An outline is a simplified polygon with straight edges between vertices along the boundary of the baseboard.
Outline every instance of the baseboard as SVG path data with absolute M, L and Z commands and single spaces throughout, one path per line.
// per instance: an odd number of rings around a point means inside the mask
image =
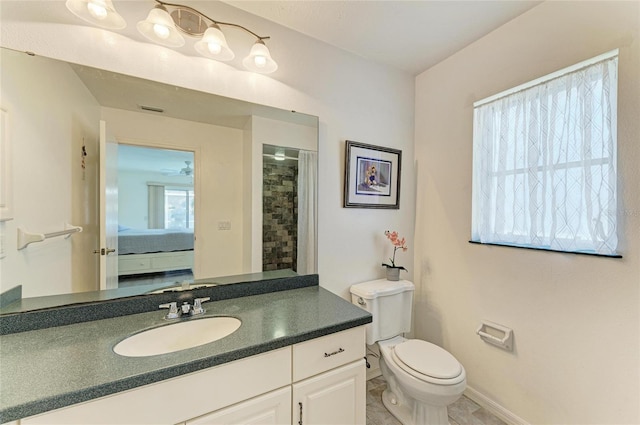
M 375 368 L 377 369 L 367 369 L 366 372 L 366 380 L 368 380 L 381 376 L 381 369 L 379 368 Z
M 503 421 L 510 425 L 530 425 L 530 424 L 483 394 L 471 387 L 467 386 L 467 387 L 464 393 L 467 397 L 475 402 Z

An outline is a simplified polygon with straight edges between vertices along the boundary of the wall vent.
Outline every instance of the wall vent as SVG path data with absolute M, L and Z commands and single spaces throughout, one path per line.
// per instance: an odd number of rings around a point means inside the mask
M 160 113 L 164 113 L 164 109 L 160 108 L 143 105 L 139 105 L 140 109 L 147 111 L 155 112 Z

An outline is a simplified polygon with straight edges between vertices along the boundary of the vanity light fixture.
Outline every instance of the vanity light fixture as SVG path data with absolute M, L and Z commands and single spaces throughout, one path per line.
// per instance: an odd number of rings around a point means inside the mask
M 173 37 L 174 32 L 181 37 L 178 31 L 192 37 L 201 37 L 194 45 L 197 52 L 205 57 L 225 62 L 233 59 L 235 55 L 230 48 L 220 27 L 232 27 L 240 29 L 254 36 L 256 40 L 249 54 L 241 63 L 250 71 L 269 74 L 278 69 L 278 65 L 273 59 L 264 41 L 270 38 L 261 36 L 241 25 L 218 21 L 191 7 L 173 3 L 168 3 L 161 0 L 154 0 L 157 4 L 150 13 L 147 19 L 138 23 L 138 29 L 144 36 L 157 43 L 167 45 L 162 37 L 167 34 L 167 38 Z M 162 16 L 162 22 L 156 16 Z M 182 42 L 178 47 L 184 44 L 184 38 Z
M 111 0 L 66 0 L 66 7 L 75 15 L 81 19 L 98 26 L 108 29 L 122 29 L 126 27 L 126 21 L 116 11 Z
M 267 36 L 261 36 L 241 25 L 227 22 L 216 21 L 199 11 L 189 6 L 165 2 L 161 0 L 154 0 L 156 4 L 148 14 L 147 18 L 138 22 L 136 27 L 141 34 L 149 40 L 161 45 L 174 48 L 181 47 L 185 44 L 185 39 L 182 34 L 194 37 L 200 38 L 194 45 L 195 50 L 204 57 L 220 61 L 229 61 L 234 59 L 235 55 L 228 45 L 220 27 L 234 27 L 252 35 L 256 40 L 250 51 L 249 55 L 242 61 L 244 67 L 253 72 L 267 74 L 276 71 L 278 66 L 271 56 L 269 50 L 264 41 L 271 38 Z M 109 29 L 122 29 L 127 26 L 125 20 L 116 12 L 111 0 L 66 0 L 66 6 L 71 12 L 82 19 L 93 24 Z
M 150 11 L 146 19 L 137 23 L 137 28 L 139 32 L 149 40 L 167 47 L 180 47 L 185 44 L 185 40 L 176 27 L 173 19 L 166 8 L 162 4 L 158 4 Z
M 243 26 L 232 23 L 217 21 L 189 6 L 164 2 L 160 0 L 154 0 L 157 4 L 151 12 L 146 20 L 139 22 L 137 28 L 147 38 L 157 43 L 170 47 L 179 47 L 184 45 L 184 39 L 179 32 L 181 32 L 189 36 L 201 38 L 194 44 L 195 50 L 202 56 L 220 61 L 229 61 L 234 59 L 235 55 L 228 45 L 221 27 L 233 27 L 243 30 L 257 39 L 249 54 L 243 61 L 243 65 L 248 69 L 254 72 L 267 74 L 277 70 L 277 63 L 272 59 L 269 50 L 263 41 L 271 38 L 267 36 L 261 36 Z M 176 41 L 168 42 L 169 39 L 174 40 L 174 36 Z

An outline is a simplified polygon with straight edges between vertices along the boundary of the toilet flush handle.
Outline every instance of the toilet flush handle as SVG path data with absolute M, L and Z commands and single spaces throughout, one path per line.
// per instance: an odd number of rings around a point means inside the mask
M 358 297 L 358 301 L 357 299 L 358 304 L 362 306 L 366 306 L 366 303 L 362 297 Z

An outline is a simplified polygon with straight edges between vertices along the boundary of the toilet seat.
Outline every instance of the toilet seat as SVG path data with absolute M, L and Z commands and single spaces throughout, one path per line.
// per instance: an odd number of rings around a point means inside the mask
M 454 356 L 445 350 L 438 346 L 422 340 L 407 340 L 394 346 L 391 350 L 391 356 L 395 363 L 403 370 L 414 377 L 422 381 L 440 385 L 453 385 L 462 382 L 465 378 L 464 369 Z

